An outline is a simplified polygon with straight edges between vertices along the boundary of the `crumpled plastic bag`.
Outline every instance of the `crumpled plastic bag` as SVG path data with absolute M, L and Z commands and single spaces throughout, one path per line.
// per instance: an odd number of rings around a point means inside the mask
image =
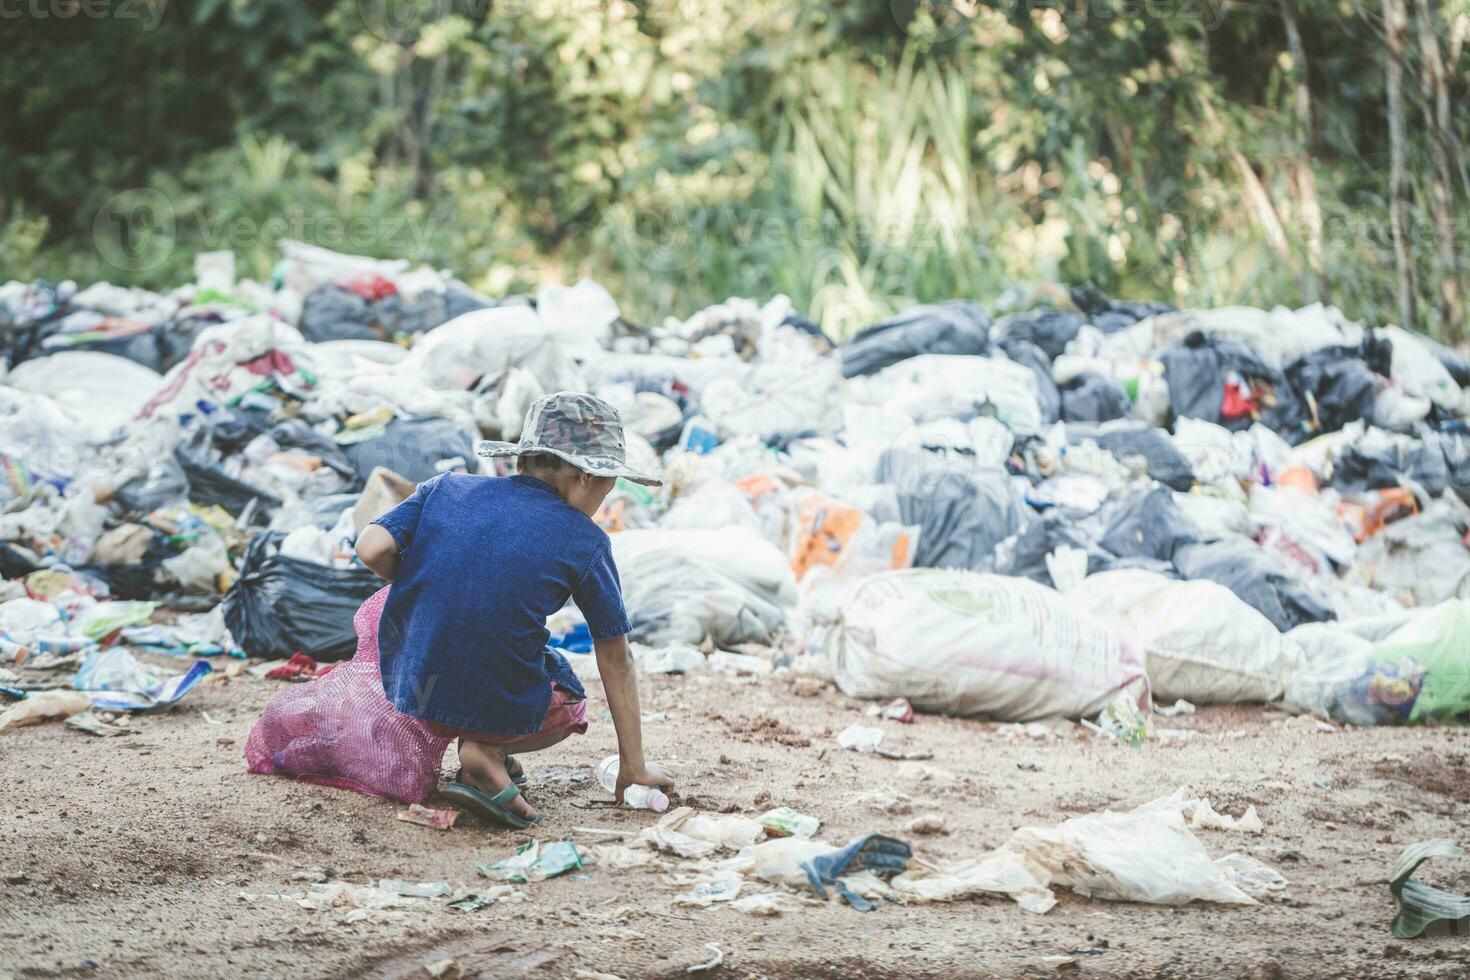
M 1113 900 L 1178 905 L 1200 900 L 1253 906 L 1262 897 L 1280 892 L 1286 885 L 1282 877 L 1248 856 L 1235 854 L 1212 860 L 1190 826 L 1260 832 L 1253 810 L 1234 820 L 1217 815 L 1206 799 L 1189 798 L 1182 787 L 1174 793 L 1121 814 L 1107 811 L 1072 818 L 1052 827 L 1026 827 L 1016 831 L 1003 847 L 975 858 L 922 866 L 893 879 L 892 889 L 912 901 L 947 901 L 985 892 L 1011 895 L 1026 910 L 1043 913 L 1056 903 L 1051 887 L 1066 886 L 1085 896 Z
M 116 647 L 89 654 L 72 679 L 76 690 L 90 694 L 92 708 L 109 711 L 145 711 L 168 707 L 177 702 L 193 689 L 211 670 L 207 661 L 198 660 L 184 673 L 164 675 L 139 661 L 124 648 Z

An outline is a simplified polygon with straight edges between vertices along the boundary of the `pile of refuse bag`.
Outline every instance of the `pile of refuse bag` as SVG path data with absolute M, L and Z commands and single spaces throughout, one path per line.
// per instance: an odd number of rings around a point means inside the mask
M 1470 357 L 1401 328 L 1360 326 L 1332 307 L 1188 310 L 1112 299 L 1088 285 L 1055 306 L 998 311 L 969 298 L 913 306 L 836 344 L 781 295 L 764 304 L 739 298 L 647 328 L 627 322 L 609 291 L 590 281 L 492 300 L 444 272 L 289 243 L 270 283 L 237 280 L 229 252 L 199 255 L 195 282 L 165 294 L 112 286 L 10 282 L 0 287 L 0 469 L 0 570 L 9 585 L 0 609 L 0 660 L 57 660 L 123 640 L 76 632 L 27 605 L 48 601 L 24 582 L 62 574 L 88 606 L 155 604 L 211 614 L 174 647 L 266 658 L 350 659 L 356 646 L 352 615 L 381 583 L 354 558 L 353 542 L 364 524 L 441 471 L 505 473 L 473 452 L 479 438 L 516 439 L 527 407 L 551 391 L 590 390 L 620 409 L 634 466 L 663 476 L 658 490 L 619 481 L 596 518 L 612 538 L 638 652 L 646 670 L 808 671 L 831 677 L 847 694 L 1002 720 L 1086 716 L 1119 738 L 1147 737 L 1150 701 L 1273 702 L 1356 724 L 1452 719 L 1470 712 Z M 575 606 L 548 623 L 550 641 L 574 653 L 591 647 Z

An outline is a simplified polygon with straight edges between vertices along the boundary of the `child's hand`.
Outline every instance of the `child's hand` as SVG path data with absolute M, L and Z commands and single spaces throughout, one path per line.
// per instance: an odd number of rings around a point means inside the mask
M 625 765 L 620 762 L 615 797 L 618 803 L 624 802 L 624 792 L 630 785 L 640 785 L 668 789 L 673 787 L 675 780 L 669 772 L 657 764 L 645 762 L 641 765 Z

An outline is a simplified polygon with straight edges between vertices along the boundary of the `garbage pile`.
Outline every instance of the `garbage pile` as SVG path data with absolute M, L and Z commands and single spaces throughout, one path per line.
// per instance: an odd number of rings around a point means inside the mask
M 287 243 L 271 283 L 237 282 L 229 253 L 199 255 L 195 282 L 165 294 L 108 285 L 0 285 L 0 350 L 8 365 L 0 393 L 0 525 L 0 658 L 37 667 L 75 665 L 120 646 L 329 663 L 353 656 L 355 610 L 380 584 L 353 556 L 356 532 L 424 480 L 444 470 L 495 472 L 472 452 L 478 438 L 515 439 L 528 405 L 554 390 L 590 390 L 619 408 L 628 434 L 630 463 L 663 476 L 660 490 L 619 482 L 596 519 L 610 533 L 644 670 L 804 671 L 831 677 L 849 695 L 1007 721 L 1084 716 L 1120 740 L 1147 739 L 1151 701 L 1273 701 L 1356 725 L 1455 718 L 1470 710 L 1470 536 L 1470 357 L 1397 327 L 1365 328 L 1331 307 L 1187 310 L 1114 300 L 1087 286 L 1060 305 L 1002 312 L 968 299 L 918 305 L 836 344 L 781 296 L 762 304 L 739 298 L 650 328 L 627 323 L 612 295 L 594 282 L 542 287 L 534 297 L 486 298 L 443 272 Z M 573 652 L 591 648 L 574 606 L 549 623 L 554 642 Z M 203 614 L 176 621 L 138 603 Z

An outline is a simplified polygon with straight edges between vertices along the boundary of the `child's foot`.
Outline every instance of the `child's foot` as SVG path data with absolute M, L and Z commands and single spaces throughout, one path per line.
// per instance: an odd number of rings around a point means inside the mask
M 526 782 L 524 769 L 520 762 L 510 755 L 506 755 L 505 758 L 507 771 L 513 781 L 519 786 L 524 786 Z M 456 770 L 451 778 L 459 781 L 463 770 L 462 766 L 460 770 Z
M 506 754 L 494 747 L 466 741 L 460 749 L 461 779 L 488 795 L 493 797 L 511 785 L 512 773 L 506 767 Z M 518 795 L 502 805 L 508 810 L 527 820 L 533 820 L 537 814 L 523 796 Z

